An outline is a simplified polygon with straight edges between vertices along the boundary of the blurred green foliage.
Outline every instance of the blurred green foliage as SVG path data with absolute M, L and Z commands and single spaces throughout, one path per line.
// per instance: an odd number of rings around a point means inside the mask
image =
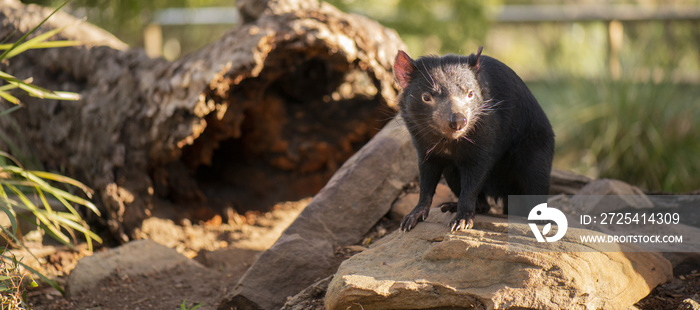
M 700 59 L 697 52 L 700 48 L 700 21 L 651 21 L 624 24 L 624 38 L 619 60 L 622 67 L 622 75 L 616 79 L 608 73 L 607 30 L 603 22 L 563 25 L 546 25 L 532 26 L 545 28 L 541 41 L 548 59 L 539 60 L 546 69 L 530 75 L 537 77 L 528 83 L 538 99 L 549 115 L 557 135 L 557 152 L 555 158 L 555 166 L 576 171 L 595 178 L 601 177 L 620 179 L 651 191 L 686 192 L 700 189 L 700 161 L 696 159 L 700 151 Z M 530 68 L 520 70 L 530 72 L 537 71 Z M 513 68 L 523 63 L 515 61 Z M 554 33 L 564 34 L 555 39 Z
M 612 80 L 606 77 L 594 79 L 572 77 L 554 81 L 529 83 L 538 100 L 544 103 L 555 130 L 557 143 L 556 148 L 555 166 L 572 170 L 595 177 L 619 179 L 651 191 L 684 192 L 700 189 L 700 162 L 698 158 L 700 151 L 700 132 L 697 125 L 700 120 L 700 88 L 696 85 L 671 82 L 667 80 L 655 81 L 652 75 L 645 80 L 635 81 L 628 79 Z
M 478 44 L 468 44 L 472 42 L 480 42 L 485 39 L 490 22 L 487 17 L 487 9 L 498 3 L 498 0 L 478 1 L 444 0 L 425 1 L 421 0 L 395 0 L 383 1 L 361 0 L 332 0 L 328 2 L 344 11 L 365 15 L 397 30 L 408 46 L 411 53 L 417 55 L 431 53 L 438 54 L 447 52 L 454 53 L 470 53 L 477 50 Z M 143 47 L 143 28 L 151 22 L 154 12 L 167 8 L 188 8 L 201 7 L 234 6 L 236 1 L 216 0 L 156 0 L 152 1 L 132 0 L 72 0 L 65 10 L 78 17 L 87 17 L 88 21 L 105 29 L 131 46 Z M 198 49 L 205 44 L 215 40 L 232 25 L 208 26 L 164 27 L 164 39 L 171 37 L 180 40 L 184 54 Z M 61 0 L 23 0 L 22 2 L 53 6 Z
M 63 10 L 77 17 L 84 17 L 90 22 L 108 31 L 132 47 L 143 47 L 143 31 L 146 26 L 151 23 L 154 13 L 159 10 L 167 8 L 185 8 L 231 6 L 235 6 L 235 1 L 225 0 L 151 0 L 147 1 L 139 0 L 72 0 Z M 209 26 L 164 27 L 163 31 L 164 41 L 170 38 L 177 38 L 182 46 L 182 55 L 197 50 L 206 44 L 218 39 L 231 25 L 213 25 Z M 62 0 L 21 0 L 26 3 L 34 3 L 45 6 L 56 6 Z
M 429 1 L 415 0 L 374 1 L 370 0 L 326 0 L 328 2 L 342 10 L 368 16 L 386 26 L 397 30 L 403 40 L 407 45 L 410 53 L 415 55 L 452 53 L 461 54 L 469 54 L 476 51 L 479 42 L 483 42 L 486 38 L 491 22 L 488 17 L 488 9 L 498 4 L 497 0 L 485 1 L 438 0 Z

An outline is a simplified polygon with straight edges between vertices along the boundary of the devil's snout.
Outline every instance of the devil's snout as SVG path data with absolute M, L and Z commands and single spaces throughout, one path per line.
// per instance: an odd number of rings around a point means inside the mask
M 450 122 L 449 125 L 451 129 L 456 131 L 460 130 L 466 126 L 466 118 L 464 114 L 457 112 L 459 113 L 453 113 L 450 118 Z

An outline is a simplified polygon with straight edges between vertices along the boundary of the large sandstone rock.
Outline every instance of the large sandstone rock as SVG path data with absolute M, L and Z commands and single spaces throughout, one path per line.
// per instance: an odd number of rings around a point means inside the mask
M 369 249 L 343 262 L 329 286 L 326 298 L 326 309 L 429 309 L 443 307 L 452 307 L 472 309 L 625 309 L 648 294 L 653 287 L 672 278 L 671 264 L 658 253 L 631 252 L 600 252 L 577 242 L 579 230 L 571 228 L 564 238 L 565 243 L 538 243 L 532 238 L 508 239 L 507 229 L 529 229 L 525 224 L 509 227 L 505 220 L 477 215 L 474 229 L 451 233 L 447 225 L 453 214 L 441 214 L 438 209 L 433 209 L 427 221 L 419 224 L 412 231 L 405 233 L 397 231 L 381 240 Z
M 389 123 L 366 145 L 340 168 L 324 188 L 320 191 L 271 248 L 264 252 L 245 274 L 236 287 L 219 305 L 219 309 L 278 309 L 285 303 L 287 296 L 293 296 L 314 282 L 333 273 L 339 262 L 335 257 L 335 251 L 340 246 L 357 244 L 362 238 L 389 210 L 392 203 L 401 192 L 404 185 L 416 179 L 418 175 L 415 151 L 403 124 L 398 118 Z

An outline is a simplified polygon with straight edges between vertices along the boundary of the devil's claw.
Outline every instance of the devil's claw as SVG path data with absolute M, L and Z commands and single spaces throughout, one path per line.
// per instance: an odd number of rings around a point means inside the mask
M 463 217 L 459 216 L 455 216 L 455 217 L 450 223 L 451 231 L 464 230 L 470 229 L 473 228 L 474 224 L 474 219 L 473 221 L 474 216 L 473 214 L 469 214 Z
M 429 212 L 429 208 L 415 208 L 413 211 L 404 217 L 400 225 L 400 229 L 404 232 L 406 232 L 410 230 L 416 226 L 418 222 L 425 220 L 428 216 Z

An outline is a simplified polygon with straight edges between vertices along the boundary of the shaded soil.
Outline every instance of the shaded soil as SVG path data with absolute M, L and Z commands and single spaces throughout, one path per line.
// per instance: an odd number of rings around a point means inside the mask
M 207 308 L 213 306 L 212 302 L 221 299 L 227 288 L 231 287 L 235 284 L 225 282 L 225 278 L 220 273 L 196 270 L 179 265 L 172 269 L 145 276 L 131 277 L 114 273 L 97 284 L 100 289 L 96 295 L 94 291 L 80 293 L 71 297 L 70 301 L 64 299 L 65 309 L 83 309 L 88 308 L 111 309 L 176 309 L 182 304 L 191 305 L 200 303 Z M 44 305 L 46 309 L 57 309 L 55 304 Z M 43 309 L 37 305 L 35 309 Z
M 660 285 L 653 289 L 649 295 L 634 305 L 640 309 L 677 309 L 682 304 L 685 299 L 691 298 L 700 304 L 700 265 L 695 265 L 693 270 L 687 271 L 679 270 L 684 268 L 682 263 L 674 268 L 674 276 L 673 280 L 667 283 Z M 677 273 L 678 270 L 682 272 Z
M 98 290 L 88 294 L 80 293 L 65 299 L 56 289 L 43 284 L 28 292 L 28 300 L 33 309 L 180 309 L 183 303 L 188 309 L 196 305 L 202 305 L 197 309 L 213 309 L 228 290 L 232 289 L 243 274 L 261 253 L 272 245 L 283 231 L 311 200 L 307 198 L 294 202 L 279 203 L 267 213 L 249 212 L 245 215 L 233 214 L 225 222 L 219 215 L 192 225 L 188 219 L 166 218 L 167 213 L 147 219 L 138 233 L 140 238 L 149 239 L 172 248 L 203 265 L 206 269 L 189 268 L 181 266 L 145 277 L 134 278 L 116 273 L 98 283 Z M 48 274 L 55 276 L 60 284 L 64 285 L 68 275 L 75 267 L 78 260 L 87 254 L 86 245 L 81 245 L 77 251 L 62 247 L 45 246 L 41 251 L 34 245 L 34 252 L 41 252 L 46 255 L 38 255 Z M 95 252 L 108 250 L 104 247 Z

